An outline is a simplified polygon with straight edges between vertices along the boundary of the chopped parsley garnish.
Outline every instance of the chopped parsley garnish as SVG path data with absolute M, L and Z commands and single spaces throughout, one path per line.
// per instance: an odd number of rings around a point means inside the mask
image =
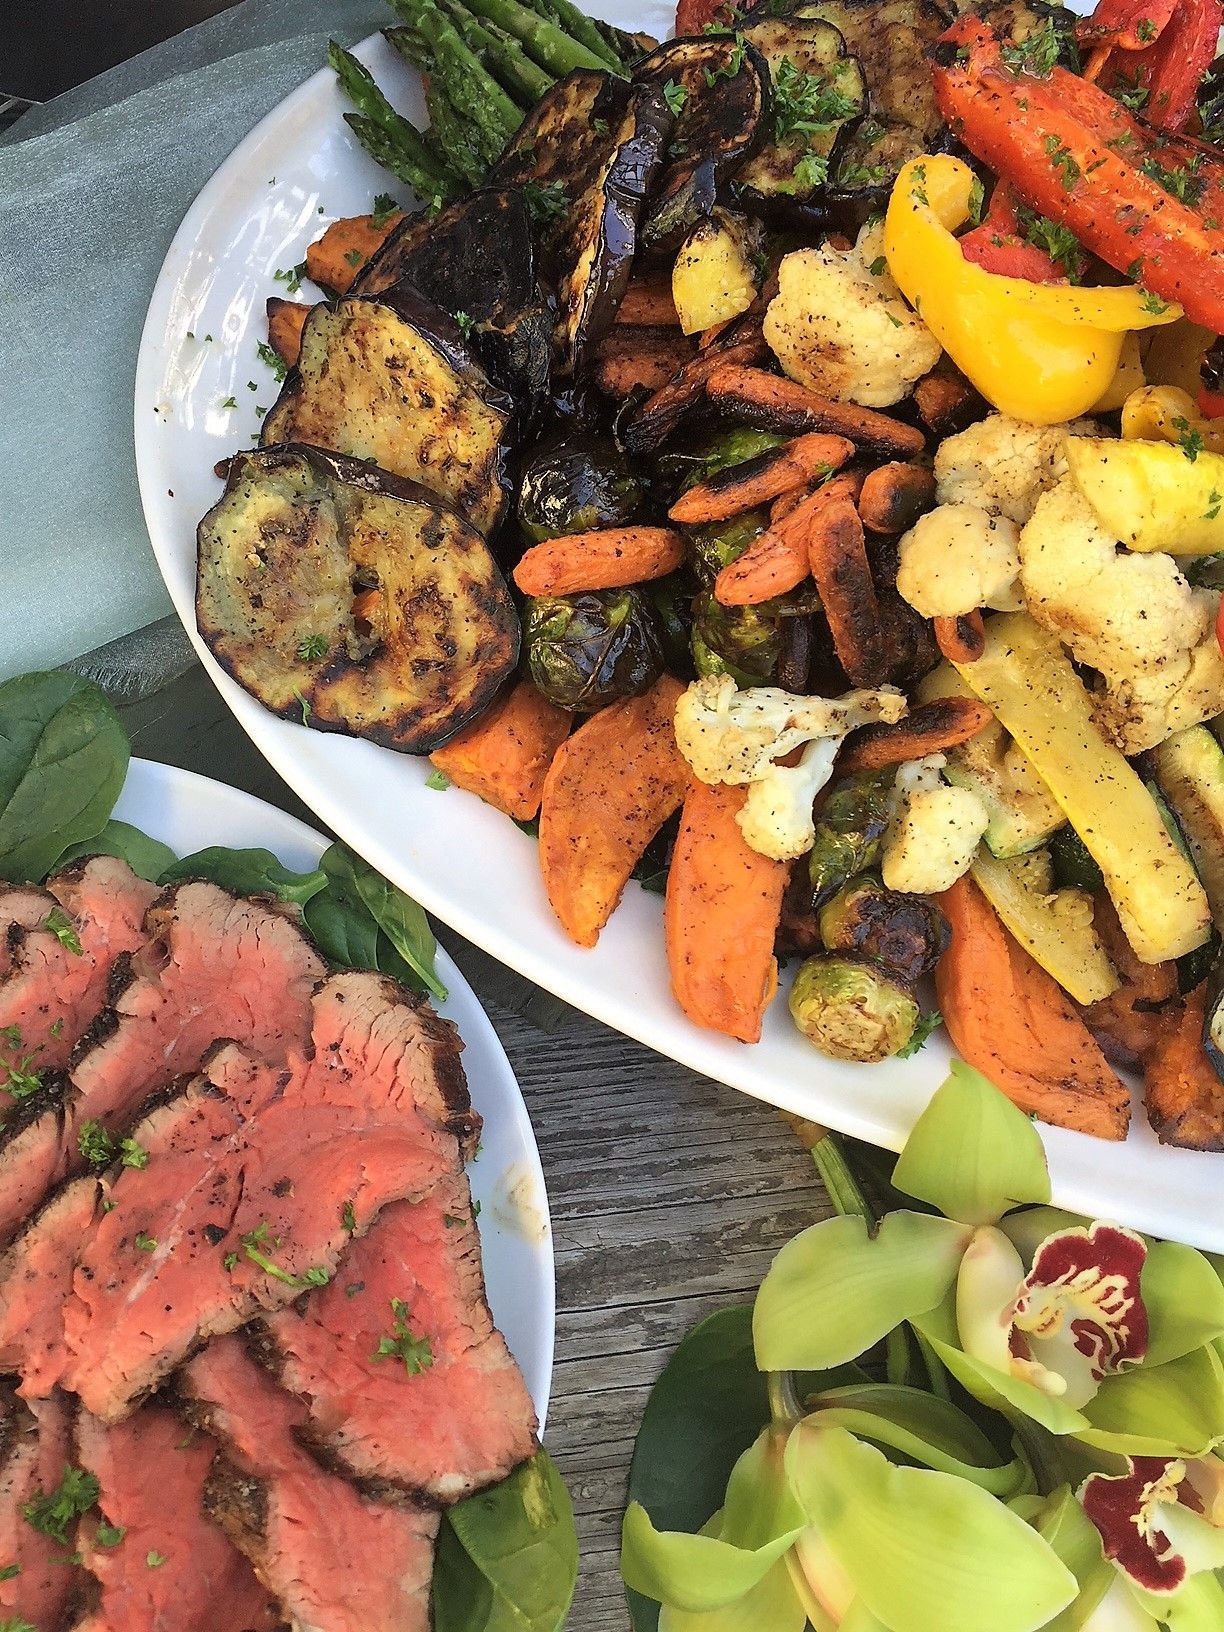
M 400 213 L 400 207 L 395 199 L 387 193 L 379 193 L 373 200 L 370 214 L 371 226 L 376 230 L 382 230 L 393 215 Z
M 50 931 L 71 954 L 82 955 L 82 947 L 74 921 L 58 906 L 51 910 L 44 921 L 44 927 Z
M 1119 70 L 1110 89 L 1115 99 L 1132 112 L 1140 112 L 1147 102 L 1150 94 L 1150 87 L 1143 82 L 1141 70 L 1136 69 L 1132 76 L 1127 76 L 1124 71 Z
M 907 1044 L 897 1052 L 897 1058 L 909 1058 L 924 1047 L 929 1038 L 942 1023 L 943 1019 L 941 1012 L 937 1009 L 921 1016 Z
M 134 1244 L 139 1251 L 150 1254 L 156 1251 L 158 1243 L 156 1238 L 141 1230 L 136 1236 Z
M 881 186 L 888 179 L 889 173 L 885 165 L 866 165 L 856 162 L 839 165 L 836 178 L 839 186 L 848 190 Z
M 302 261 L 290 269 L 277 269 L 273 274 L 276 281 L 286 283 L 288 294 L 295 294 L 300 290 L 302 280 L 306 273 L 306 262 Z
M 826 134 L 857 111 L 857 103 L 842 92 L 832 78 L 805 72 L 786 56 L 773 72 L 774 112 L 774 141 L 780 143 L 793 134 L 813 136 Z
M 448 1229 L 461 1226 L 466 1222 L 461 1216 L 451 1215 L 444 1212 L 444 1226 Z
M 597 118 L 592 121 L 592 127 L 598 134 L 607 135 L 610 129 L 608 121 L 603 118 Z
M 20 1029 L 15 1023 L 0 1028 L 0 1041 L 4 1041 L 14 1047 L 20 1047 L 22 1039 Z
M 743 36 L 736 33 L 734 46 L 725 63 L 712 70 L 704 69 L 704 76 L 707 87 L 712 87 L 721 79 L 735 77 L 740 71 L 744 61 L 746 45 Z
M 96 1120 L 87 1120 L 80 1128 L 78 1135 L 78 1147 L 80 1154 L 85 1161 L 98 1164 L 106 1164 L 112 1160 L 114 1147 L 109 1134 L 101 1122 Z
M 1053 19 L 1048 17 L 1042 27 L 1035 30 L 1020 42 L 1002 44 L 1000 54 L 1003 61 L 1014 73 L 1024 72 L 1040 78 L 1048 78 L 1060 57 L 1061 41 Z
M 97 1545 L 106 1548 L 112 1548 L 118 1545 L 127 1532 L 127 1526 L 115 1526 L 101 1520 L 96 1527 L 94 1540 Z
M 0 1622 L 0 1632 L 39 1632 L 38 1628 L 22 1617 L 16 1616 Z
M 327 1284 L 331 1278 L 330 1272 L 322 1266 L 312 1266 L 299 1275 L 291 1273 L 278 1264 L 262 1249 L 267 1245 L 279 1248 L 280 1240 L 269 1242 L 269 1225 L 265 1219 L 256 1229 L 243 1235 L 240 1239 L 247 1258 L 266 1273 L 284 1284 L 299 1290 L 309 1286 L 322 1286 Z
M 668 79 L 663 86 L 663 92 L 667 105 L 673 116 L 678 116 L 684 107 L 688 97 L 687 88 L 673 79 Z
M 31 1527 L 62 1545 L 67 1545 L 69 1526 L 96 1503 L 100 1489 L 98 1479 L 84 1470 L 67 1465 L 57 1489 L 46 1495 L 40 1489 L 36 1497 L 22 1505 L 21 1515 Z
M 149 1154 L 138 1142 L 129 1137 L 124 1137 L 119 1144 L 119 1153 L 121 1164 L 126 1167 L 138 1170 L 142 1170 L 148 1166 L 149 1160 Z
M 344 259 L 350 267 L 356 268 L 362 265 L 366 258 L 365 254 L 360 248 L 353 248 L 345 253 Z
M 464 338 L 469 338 L 475 325 L 474 320 L 466 311 L 459 311 L 454 314 L 456 324 Z
M 1152 291 L 1145 291 L 1141 304 L 1145 312 L 1157 316 L 1162 315 L 1168 308 L 1168 303 Z
M 260 360 L 270 368 L 278 382 L 283 381 L 287 374 L 287 366 L 281 357 L 269 343 L 260 341 L 257 346 L 257 354 Z
M 61 1016 L 56 1019 L 48 1029 L 48 1034 L 52 1039 L 57 1039 L 61 1036 L 64 1025 L 64 1018 Z
M 19 1060 L 8 1062 L 0 1061 L 0 1087 L 18 1102 L 25 1100 L 37 1092 L 42 1086 L 41 1072 L 31 1069 L 34 1059 L 34 1054 L 25 1054 Z
M 305 637 L 298 643 L 297 652 L 299 660 L 306 662 L 316 661 L 324 657 L 328 650 L 328 642 L 322 634 L 313 634 Z
M 227 1272 L 232 1271 L 239 1261 L 239 1254 L 235 1251 L 230 1251 L 223 1257 L 223 1267 Z
M 1198 156 L 1194 156 L 1183 165 L 1163 166 L 1155 155 L 1149 154 L 1141 163 L 1141 171 L 1172 196 L 1191 208 L 1199 203 L 1205 188 L 1205 179 L 1198 174 Z
M 983 217 L 985 200 L 985 190 L 984 185 L 980 177 L 974 176 L 970 189 L 969 208 L 969 220 L 974 227 L 981 225 Z
M 1179 416 L 1172 419 L 1172 424 L 1179 434 L 1178 443 L 1185 457 L 1191 462 L 1195 462 L 1199 454 L 1205 448 L 1204 438 L 1199 430 L 1191 426 L 1185 417 Z
M 569 200 L 564 188 L 558 180 L 544 185 L 531 181 L 525 181 L 522 188 L 523 196 L 533 219 L 540 223 L 546 222 L 562 214 L 568 206 Z
M 1060 266 L 1070 282 L 1078 282 L 1082 278 L 1086 264 L 1086 257 L 1075 234 L 1068 228 L 1021 206 L 1018 211 L 1018 218 L 1023 228 L 1027 241 L 1045 253 L 1051 261 Z
M 301 712 L 301 720 L 304 725 L 308 725 L 312 710 L 311 704 L 299 689 L 295 689 L 293 693 L 295 699 L 299 705 Z
M 1158 31 L 1153 21 L 1146 17 L 1138 20 L 1136 27 L 1136 34 L 1141 43 L 1146 44 L 1150 43 L 1156 39 Z
M 162 1567 L 167 1561 L 167 1556 L 154 1549 L 147 1552 L 146 1557 L 146 1565 L 152 1569 Z
M 1208 498 L 1208 508 L 1203 515 L 1203 519 L 1214 520 L 1218 518 L 1224 498 L 1214 487 Z
M 1082 172 L 1079 165 L 1069 150 L 1057 135 L 1049 134 L 1043 139 L 1043 147 L 1054 169 L 1060 172 L 1063 189 L 1068 192 L 1072 191 Z
M 433 791 L 444 791 L 451 786 L 451 782 L 446 773 L 438 769 L 434 769 L 426 779 L 425 787 Z
M 353 1202 L 349 1200 L 343 1204 L 341 1215 L 343 1228 L 351 1235 L 356 1231 L 356 1220 Z
M 394 1357 L 401 1359 L 409 1376 L 418 1375 L 433 1364 L 432 1346 L 428 1338 L 418 1337 L 411 1331 L 407 1318 L 407 1306 L 401 1299 L 393 1298 L 390 1305 L 393 1317 L 393 1334 L 380 1337 L 377 1350 L 369 1357 L 373 1361 Z
M 223 409 L 235 409 L 238 405 L 235 397 L 231 395 L 222 401 L 220 405 Z
M 18 1563 L 14 1563 L 0 1568 L 0 1581 L 4 1581 L 13 1579 L 21 1573 L 22 1566 Z

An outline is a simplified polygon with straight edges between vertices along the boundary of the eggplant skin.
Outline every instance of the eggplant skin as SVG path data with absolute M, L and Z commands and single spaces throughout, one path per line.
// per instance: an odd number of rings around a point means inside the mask
M 632 272 L 640 216 L 663 164 L 674 120 L 660 85 L 633 85 L 602 71 L 577 69 L 554 84 L 529 115 L 503 154 L 491 179 L 498 186 L 558 190 L 565 204 L 541 223 L 540 232 L 557 309 L 554 333 L 554 372 L 565 378 L 577 373 L 585 353 L 610 329 Z
M 196 612 L 200 632 L 224 670 L 273 712 L 323 730 L 360 736 L 399 751 L 424 754 L 441 745 L 487 708 L 515 673 L 521 628 L 508 588 L 482 536 L 419 484 L 319 448 L 289 445 L 237 454 L 231 462 L 224 493 L 198 527 Z M 374 590 L 359 616 L 354 597 L 364 585 Z
M 369 462 L 392 474 L 417 481 L 488 536 L 500 521 L 507 507 L 506 443 L 514 406 L 508 396 L 494 386 L 476 360 L 453 319 L 410 287 L 400 285 L 376 297 L 346 297 L 333 306 L 317 305 L 303 327 L 300 357 L 262 426 L 261 447 L 300 442 Z

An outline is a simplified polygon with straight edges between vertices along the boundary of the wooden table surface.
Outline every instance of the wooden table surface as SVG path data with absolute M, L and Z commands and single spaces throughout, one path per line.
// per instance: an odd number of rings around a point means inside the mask
M 750 1298 L 780 1245 L 830 1210 L 809 1157 L 775 1111 L 652 1052 L 541 992 L 445 927 L 438 934 L 489 1012 L 522 1087 L 540 1147 L 552 1212 L 557 1288 L 556 1364 L 545 1441 L 572 1492 L 582 1559 L 570 1632 L 627 1632 L 629 1623 L 617 1567 L 618 1535 L 635 1432 L 649 1389 L 677 1342 L 696 1321 L 718 1308 Z M 179 764 L 230 783 L 314 820 L 244 738 L 198 664 L 172 684 L 121 710 L 138 754 Z

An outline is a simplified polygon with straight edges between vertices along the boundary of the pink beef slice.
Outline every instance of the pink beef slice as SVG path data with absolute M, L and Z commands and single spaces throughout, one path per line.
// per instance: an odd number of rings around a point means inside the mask
M 21 932 L 40 927 L 56 904 L 55 898 L 46 890 L 34 885 L 0 885 L 0 978 L 11 968 L 13 945 L 19 944 Z
M 37 1399 L 59 1383 L 79 1394 L 88 1411 L 116 1422 L 210 1336 L 234 1330 L 257 1314 L 274 1311 L 334 1272 L 353 1235 L 363 1236 L 385 1204 L 424 1195 L 444 1177 L 461 1171 L 460 1141 L 473 1123 L 453 1027 L 434 1016 L 427 1003 L 381 976 L 344 974 L 325 981 L 313 1000 L 313 1047 L 280 1069 L 252 1059 L 234 1045 L 220 1045 L 202 1077 L 153 1113 L 134 1135 L 150 1156 L 144 1168 L 117 1167 L 88 1194 L 92 1215 L 82 1231 L 78 1203 L 56 1198 L 45 1232 L 34 1226 L 15 1241 L 0 1268 L 0 1367 L 21 1372 L 23 1394 Z
M 234 1039 L 260 1058 L 279 1063 L 309 1036 L 309 993 L 326 972 L 324 963 L 289 913 L 267 903 L 237 899 L 208 882 L 174 884 L 146 910 L 137 950 L 117 961 L 110 1004 L 85 1034 L 73 1054 L 69 1085 L 49 1103 L 31 1108 L 0 1150 L 0 1240 L 5 1239 L 56 1183 L 84 1166 L 78 1147 L 81 1125 L 96 1119 L 114 1132 L 129 1122 L 144 1100 L 180 1075 L 195 1071 L 217 1038 Z M 94 858 L 78 880 L 70 873 L 54 883 L 67 901 L 76 901 L 84 882 L 112 866 L 106 858 Z M 55 951 L 72 961 L 72 955 L 49 935 Z
M 439 1516 L 410 1504 L 387 1505 L 360 1493 L 349 1481 L 323 1468 L 299 1441 L 306 1419 L 302 1405 L 273 1381 L 248 1354 L 239 1336 L 218 1339 L 186 1366 L 178 1383 L 192 1418 L 221 1441 L 222 1453 L 204 1496 L 208 1511 L 246 1556 L 297 1632 L 428 1632 L 434 1547 Z
M 203 1492 L 217 1454 L 217 1443 L 204 1433 L 191 1430 L 174 1410 L 163 1404 L 147 1404 L 121 1425 L 109 1427 L 80 1411 L 75 1428 L 78 1465 L 94 1475 L 101 1486 L 97 1510 L 83 1519 L 77 1541 L 84 1567 L 93 1578 L 92 1605 L 75 1623 L 75 1632 L 269 1632 L 280 1624 L 280 1615 L 246 1559 L 203 1510 Z
M 537 1450 L 537 1422 L 524 1379 L 493 1322 L 486 1298 L 477 1233 L 465 1174 L 449 1175 L 422 1200 L 389 1205 L 365 1237 L 352 1245 L 335 1280 L 317 1293 L 267 1318 L 256 1332 L 258 1354 L 285 1386 L 305 1401 L 309 1433 L 325 1459 L 360 1480 L 389 1482 L 427 1502 L 451 1504 L 501 1479 Z M 397 1336 L 397 1325 L 430 1346 L 410 1367 L 400 1356 L 379 1356 L 380 1339 Z
M 17 1573 L 0 1580 L 0 1622 L 27 1622 L 42 1632 L 57 1632 L 70 1600 L 77 1594 L 81 1578 L 79 1570 L 68 1560 L 72 1552 L 71 1530 L 65 1544 L 32 1528 L 21 1512 L 26 1504 L 57 1489 L 71 1460 L 71 1414 L 65 1399 L 58 1394 L 29 1408 L 0 1388 L 0 1571 L 18 1565 Z
M 127 958 L 144 940 L 144 916 L 158 891 L 117 858 L 95 857 L 79 861 L 51 880 L 47 892 L 25 892 L 40 897 L 38 922 L 9 929 L 10 964 L 0 979 L 0 1081 L 14 1063 L 22 1069 L 23 1088 L 34 1075 L 42 1084 L 34 1093 L 23 1092 L 0 1122 L 0 1240 L 6 1239 L 63 1173 L 62 1151 L 64 1082 L 61 1074 L 78 1042 L 100 1015 L 116 968 L 126 970 Z M 55 913 L 60 936 L 46 926 Z

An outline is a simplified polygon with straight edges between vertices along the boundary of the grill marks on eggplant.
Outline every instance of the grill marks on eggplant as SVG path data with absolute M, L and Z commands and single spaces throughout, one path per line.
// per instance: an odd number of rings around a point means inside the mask
M 252 1564 L 258 1576 L 281 1604 L 294 1626 L 338 1632 L 429 1632 L 433 1551 L 439 1516 L 408 1505 L 391 1506 L 366 1498 L 348 1481 L 323 1469 L 299 1441 L 307 1422 L 304 1407 L 266 1375 L 235 1336 L 215 1342 L 184 1369 L 179 1386 L 192 1417 L 222 1442 L 223 1452 L 204 1493 L 207 1510 Z
M 365 1238 L 353 1244 L 335 1281 L 311 1298 L 269 1317 L 260 1327 L 259 1357 L 287 1388 L 304 1400 L 308 1414 L 303 1430 L 328 1462 L 366 1484 L 391 1484 L 428 1503 L 453 1503 L 504 1477 L 537 1449 L 535 1416 L 523 1379 L 491 1317 L 486 1298 L 470 1191 L 464 1173 L 446 1176 L 423 1200 L 388 1206 Z M 399 1358 L 375 1359 L 381 1338 L 392 1330 L 392 1299 L 402 1306 L 404 1321 L 415 1337 L 429 1343 L 428 1359 L 417 1375 L 408 1377 Z
M 225 491 L 198 529 L 197 617 L 201 631 L 224 668 L 271 709 L 327 730 L 347 731 L 400 750 L 422 754 L 440 745 L 489 704 L 515 670 L 520 626 L 504 580 L 480 533 L 417 484 L 312 447 L 294 446 L 238 455 L 231 463 Z M 419 415 L 420 435 L 433 438 L 434 414 Z
M 494 386 L 476 360 L 452 317 L 402 282 L 374 297 L 344 297 L 335 306 L 317 305 L 303 327 L 299 360 L 262 425 L 261 446 L 301 443 L 345 455 L 420 484 L 487 536 L 502 518 L 507 502 L 504 445 L 512 410 L 511 401 Z
M 557 305 L 554 345 L 555 371 L 564 378 L 575 373 L 584 355 L 610 328 L 632 271 L 640 215 L 665 157 L 673 119 L 660 86 L 629 83 L 601 71 L 577 69 L 557 82 L 533 109 L 508 146 L 492 177 L 498 186 L 524 188 L 529 205 L 534 203 Z
M 71 1418 L 69 1405 L 60 1395 L 28 1406 L 0 1384 L 0 1563 L 20 1566 L 17 1574 L 0 1581 L 0 1621 L 24 1621 L 50 1632 L 61 1625 L 70 1600 L 79 1589 L 80 1575 L 68 1557 L 73 1549 L 32 1528 L 21 1515 L 24 1504 L 57 1487 L 71 1458 Z
M 93 1608 L 74 1626 L 74 1632 L 273 1632 L 282 1619 L 245 1558 L 203 1510 L 204 1489 L 218 1452 L 215 1440 L 186 1428 L 178 1414 L 164 1405 L 149 1404 L 121 1424 L 109 1428 L 85 1412 L 78 1412 L 75 1428 L 76 1464 L 93 1474 L 101 1486 L 98 1509 L 83 1520 L 77 1542 L 84 1566 L 94 1579 Z M 98 1539 L 99 1521 L 125 1532 L 119 1540 Z M 147 1563 L 150 1556 L 163 1560 L 154 1569 Z

